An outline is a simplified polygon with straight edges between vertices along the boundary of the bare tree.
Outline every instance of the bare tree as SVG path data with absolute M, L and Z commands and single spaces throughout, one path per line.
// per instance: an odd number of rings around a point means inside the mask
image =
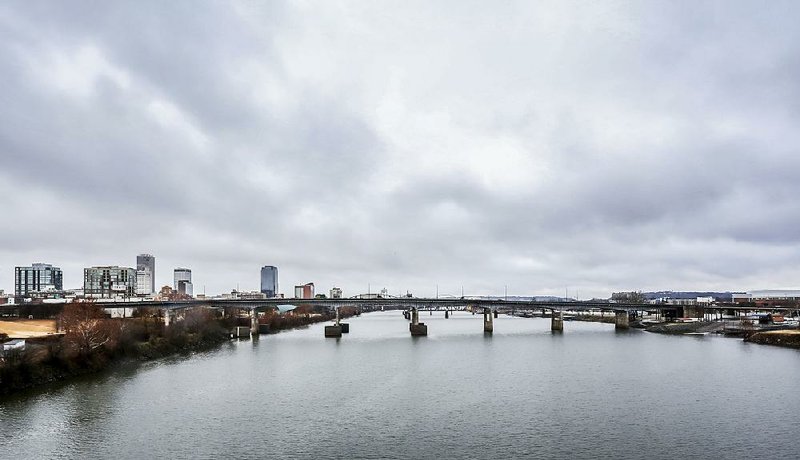
M 65 345 L 83 355 L 87 355 L 99 348 L 110 343 L 119 336 L 120 328 L 118 322 L 109 320 L 103 309 L 92 302 L 80 302 L 74 301 L 65 306 L 61 316 L 61 323 L 65 333 Z

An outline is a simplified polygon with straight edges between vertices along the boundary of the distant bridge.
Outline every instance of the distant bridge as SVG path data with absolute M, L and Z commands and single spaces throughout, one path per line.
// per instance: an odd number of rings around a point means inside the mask
M 419 311 L 445 311 L 445 319 L 449 318 L 449 311 L 470 310 L 474 313 L 482 312 L 484 333 L 491 333 L 494 329 L 493 319 L 500 313 L 508 313 L 526 316 L 530 313 L 550 311 L 551 330 L 555 332 L 563 331 L 564 312 L 585 312 L 590 311 L 613 312 L 615 329 L 628 329 L 631 319 L 637 318 L 639 312 L 655 312 L 668 320 L 680 317 L 702 318 L 712 320 L 732 311 L 737 315 L 752 311 L 792 311 L 795 307 L 759 309 L 751 305 L 723 304 L 718 303 L 707 305 L 681 305 L 638 303 L 619 303 L 592 301 L 531 301 L 491 299 L 449 298 L 445 299 L 423 298 L 328 299 L 198 299 L 174 301 L 137 301 L 123 302 L 97 301 L 97 305 L 105 309 L 120 308 L 147 308 L 157 310 L 167 326 L 174 320 L 180 320 L 188 308 L 234 309 L 245 310 L 250 320 L 249 334 L 257 337 L 260 333 L 259 312 L 276 309 L 282 305 L 318 307 L 336 310 L 336 325 L 325 327 L 325 337 L 341 337 L 342 333 L 349 332 L 349 324 L 339 322 L 339 307 L 354 307 L 360 312 L 387 310 L 403 310 L 405 318 L 410 320 L 409 328 L 412 336 L 427 336 L 427 326 L 419 320 Z M 243 327 L 237 327 L 234 334 L 241 337 Z
M 482 309 L 488 308 L 502 312 L 533 310 L 566 311 L 586 311 L 595 310 L 612 312 L 661 311 L 689 308 L 711 311 L 724 310 L 747 311 L 763 310 L 768 311 L 795 310 L 795 307 L 779 307 L 759 308 L 755 306 L 729 303 L 716 303 L 708 305 L 685 305 L 634 303 L 617 303 L 598 301 L 533 301 L 490 299 L 452 298 L 443 299 L 431 298 L 406 298 L 347 299 L 287 299 L 281 298 L 259 299 L 202 299 L 163 301 L 142 301 L 116 302 L 99 300 L 95 303 L 104 308 L 151 308 L 177 310 L 198 307 L 217 308 L 238 308 L 248 310 L 263 311 L 276 308 L 280 305 L 328 307 L 354 307 L 364 312 L 397 309 L 405 310 L 409 309 L 441 311 L 448 310 Z

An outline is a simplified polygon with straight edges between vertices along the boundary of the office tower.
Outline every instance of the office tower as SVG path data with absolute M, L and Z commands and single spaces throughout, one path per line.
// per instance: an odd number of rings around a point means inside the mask
M 191 269 L 185 268 L 175 268 L 174 271 L 174 282 L 173 289 L 178 292 L 179 286 L 179 281 L 186 281 L 190 283 L 192 282 L 192 274 Z
M 88 298 L 100 298 L 129 297 L 135 295 L 137 278 L 135 269 L 130 267 L 108 266 L 95 266 L 84 269 L 84 296 Z
M 35 263 L 27 267 L 15 267 L 15 297 L 28 297 L 32 294 L 42 294 L 49 291 L 63 291 L 62 276 L 62 270 L 49 264 Z
M 137 279 L 137 295 L 148 295 L 156 293 L 155 278 L 155 257 L 149 254 L 139 254 L 136 259 Z
M 276 297 L 278 293 L 278 269 L 274 266 L 263 266 L 261 269 L 261 293 L 265 293 L 268 298 Z

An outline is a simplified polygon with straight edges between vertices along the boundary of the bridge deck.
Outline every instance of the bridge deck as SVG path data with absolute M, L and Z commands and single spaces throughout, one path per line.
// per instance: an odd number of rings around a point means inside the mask
M 710 310 L 765 311 L 786 311 L 797 310 L 797 307 L 772 307 L 760 308 L 753 305 L 747 305 L 727 303 L 717 303 L 709 305 L 687 305 L 616 303 L 592 301 L 554 302 L 547 302 L 489 299 L 386 298 L 375 299 L 276 299 L 199 299 L 176 301 L 139 301 L 119 302 L 97 301 L 97 304 L 105 308 L 133 307 L 179 309 L 197 307 L 224 308 L 228 307 L 248 309 L 264 310 L 282 305 L 331 307 L 346 306 L 355 307 L 365 311 L 373 311 L 383 309 L 401 309 L 416 308 L 420 310 L 435 310 L 478 308 L 490 308 L 504 311 L 517 310 L 531 310 L 584 311 L 592 310 L 615 311 L 662 311 L 685 307 L 703 308 Z

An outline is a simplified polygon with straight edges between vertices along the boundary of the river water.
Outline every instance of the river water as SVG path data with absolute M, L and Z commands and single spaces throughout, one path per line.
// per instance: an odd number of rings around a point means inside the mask
M 664 336 L 637 331 L 615 332 L 613 325 L 566 321 L 564 334 L 551 334 L 548 320 L 501 317 L 495 320 L 495 333 L 487 337 L 482 331 L 482 316 L 459 312 L 445 320 L 442 313 L 420 314 L 430 331 L 427 337 L 411 338 L 400 311 L 370 313 L 349 320 L 352 331 L 339 339 L 324 339 L 321 324 L 246 341 L 233 342 L 213 351 L 137 365 L 124 365 L 105 373 L 0 399 L 0 459 L 68 458 L 482 458 L 798 458 L 800 426 L 800 351 L 744 343 L 740 340 L 713 336 Z

